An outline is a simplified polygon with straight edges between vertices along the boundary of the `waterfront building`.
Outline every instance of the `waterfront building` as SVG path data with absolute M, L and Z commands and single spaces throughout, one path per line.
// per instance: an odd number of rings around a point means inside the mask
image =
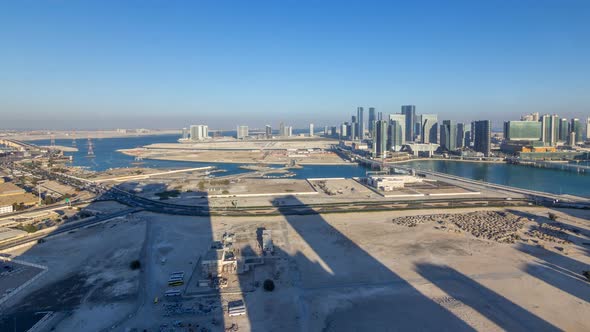
M 351 136 L 351 140 L 356 140 L 358 137 L 359 123 L 358 125 L 357 116 L 352 115 L 354 116 L 351 116 L 351 127 L 349 131 L 349 135 Z
M 309 125 L 309 136 L 312 137 L 314 136 L 314 125 L 315 124 L 311 123 Z
M 402 106 L 401 107 L 401 113 L 406 116 L 405 117 L 405 140 L 408 142 L 412 142 L 414 141 L 415 129 L 416 116 L 415 115 L 415 105 L 404 105 Z
M 363 107 L 358 107 L 357 110 L 358 131 L 357 132 L 358 139 L 362 140 L 366 137 L 364 137 L 365 133 L 364 112 L 364 111 Z
M 279 136 L 284 137 L 286 137 L 287 136 L 286 127 L 284 123 L 282 121 L 279 126 Z
M 472 127 L 471 123 L 466 123 L 468 124 L 464 124 L 464 129 L 465 143 L 464 141 L 465 147 L 471 147 L 471 146 L 473 142 L 473 134 Z
M 405 138 L 405 134 L 406 128 L 405 129 L 406 119 L 405 115 L 401 114 L 389 114 L 389 128 L 387 138 L 387 150 L 399 151 L 406 142 Z
M 569 123 L 567 119 L 565 118 L 561 118 L 559 124 L 559 128 L 558 141 L 565 142 L 569 141 L 568 140 L 568 135 L 570 131 L 569 127 Z
M 444 120 L 440 128 L 440 146 L 444 149 L 448 151 L 455 151 L 457 147 L 456 142 L 457 144 L 457 125 L 451 120 Z
M 369 109 L 368 122 L 368 129 L 370 133 L 374 133 L 373 132 L 375 126 L 375 123 L 377 120 L 375 116 L 375 109 L 374 107 L 370 107 Z
M 504 123 L 504 139 L 514 141 L 521 141 L 523 140 L 530 141 L 541 140 L 541 135 L 542 123 L 533 121 L 508 121 Z
M 265 135 L 267 139 L 273 138 L 272 137 L 272 129 L 271 125 L 266 125 L 265 128 Z
M 208 126 L 206 125 L 191 125 L 190 128 L 190 139 L 194 141 L 207 139 L 208 137 Z
M 346 123 L 341 124 L 340 129 L 340 139 L 344 139 L 348 137 L 348 129 L 350 125 L 349 126 L 348 122 L 344 122 Z
M 286 126 L 286 133 L 287 135 L 285 136 L 290 137 L 293 135 L 293 128 L 292 126 L 288 126 L 287 128 Z
M 330 131 L 329 136 L 333 137 L 337 137 L 337 128 L 336 126 L 332 126 L 330 129 Z
M 249 130 L 248 126 L 242 125 L 238 125 L 236 134 L 237 132 L 236 138 L 239 139 L 244 139 L 249 136 Z
M 189 137 L 189 130 L 186 128 L 182 128 L 182 138 L 183 140 L 187 140 Z
M 576 132 L 572 131 L 571 131 L 569 135 L 568 144 L 569 146 L 573 147 L 575 146 L 577 141 L 576 140 Z
M 328 126 L 324 126 L 324 136 L 328 137 L 327 136 L 329 135 L 329 128 Z
M 461 148 L 465 146 L 465 137 L 464 124 L 462 123 L 457 123 L 457 139 L 456 146 L 457 148 Z
M 590 141 L 590 117 L 588 117 L 586 121 L 586 140 Z
M 554 146 L 556 145 L 559 132 L 559 117 L 556 115 L 550 115 L 546 114 L 541 117 L 542 130 L 541 135 L 542 133 L 541 140 L 547 145 Z
M 437 125 L 438 120 L 436 114 L 422 114 L 421 118 L 422 122 L 422 131 L 421 129 L 422 134 L 421 139 L 422 143 L 438 143 L 438 123 Z
M 571 121 L 570 128 L 570 132 L 574 132 L 575 134 L 575 142 L 579 143 L 583 142 L 583 138 L 584 132 L 583 134 L 582 124 L 578 118 L 573 118 Z M 571 144 L 572 146 L 576 144 Z
M 474 150 L 483 153 L 487 158 L 491 153 L 491 121 L 487 120 L 480 120 L 472 123 L 472 127 L 474 139 Z
M 376 122 L 375 127 L 375 136 L 373 139 L 373 156 L 376 158 L 385 158 L 387 154 L 388 148 L 388 121 L 381 120 Z

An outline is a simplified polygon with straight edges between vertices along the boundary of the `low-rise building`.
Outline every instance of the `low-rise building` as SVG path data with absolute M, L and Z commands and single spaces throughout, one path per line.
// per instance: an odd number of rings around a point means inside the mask
M 371 176 L 367 178 L 367 184 L 373 187 L 383 191 L 390 191 L 401 188 L 404 188 L 405 184 L 412 183 L 419 183 L 423 181 L 422 178 L 417 177 L 412 175 L 389 175 L 385 176 Z

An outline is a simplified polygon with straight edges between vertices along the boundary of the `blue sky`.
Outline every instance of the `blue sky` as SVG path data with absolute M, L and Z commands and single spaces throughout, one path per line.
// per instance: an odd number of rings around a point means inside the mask
M 260 127 L 267 123 L 276 126 L 280 120 L 301 127 L 308 123 L 336 125 L 349 119 L 358 106 L 372 106 L 385 113 L 398 113 L 401 104 L 416 104 L 418 113 L 439 113 L 439 119 L 471 120 L 476 119 L 516 119 L 523 113 L 536 111 L 583 118 L 590 115 L 590 1 L 530 1 L 526 0 L 373 2 L 368 1 L 161 1 L 0 1 L 0 128 L 14 127 L 57 128 L 180 127 L 193 123 L 209 123 L 210 127 L 233 128 L 237 123 Z

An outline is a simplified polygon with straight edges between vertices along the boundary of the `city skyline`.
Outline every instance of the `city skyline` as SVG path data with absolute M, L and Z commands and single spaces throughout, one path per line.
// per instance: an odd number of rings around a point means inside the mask
M 369 103 L 379 112 L 390 113 L 402 104 L 411 103 L 426 114 L 438 114 L 461 123 L 481 116 L 492 120 L 496 129 L 511 115 L 538 111 L 570 118 L 585 119 L 590 111 L 589 81 L 590 68 L 586 59 L 590 57 L 588 17 L 590 6 L 587 2 L 565 1 L 556 6 L 550 2 L 528 1 L 501 5 L 461 1 L 445 4 L 426 1 L 414 4 L 397 4 L 378 2 L 345 5 L 339 2 L 281 4 L 262 2 L 256 5 L 235 4 L 230 11 L 218 4 L 206 3 L 179 6 L 175 3 L 155 3 L 138 6 L 121 3 L 102 5 L 84 3 L 24 5 L 15 3 L 1 5 L 0 17 L 3 45 L 0 62 L 3 79 L 0 83 L 0 109 L 3 115 L 2 128 L 95 129 L 121 127 L 180 128 L 191 122 L 209 123 L 211 127 L 221 127 L 229 118 L 249 126 L 288 119 L 296 128 L 305 128 L 308 122 L 331 124 L 330 120 L 352 107 Z

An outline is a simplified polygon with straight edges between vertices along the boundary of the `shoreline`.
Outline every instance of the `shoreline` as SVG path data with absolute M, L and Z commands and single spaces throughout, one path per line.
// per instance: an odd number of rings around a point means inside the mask
M 84 140 L 88 138 L 96 139 L 109 138 L 130 138 L 152 136 L 175 135 L 181 136 L 180 130 L 162 130 L 160 131 L 156 131 L 145 133 L 121 133 L 114 131 L 76 131 L 75 136 L 75 140 Z M 73 139 L 72 132 L 59 132 L 54 134 L 23 134 L 7 136 L 0 136 L 0 138 L 16 140 L 26 142 L 45 140 L 50 140 L 52 135 L 56 139 L 60 140 L 65 139 Z

